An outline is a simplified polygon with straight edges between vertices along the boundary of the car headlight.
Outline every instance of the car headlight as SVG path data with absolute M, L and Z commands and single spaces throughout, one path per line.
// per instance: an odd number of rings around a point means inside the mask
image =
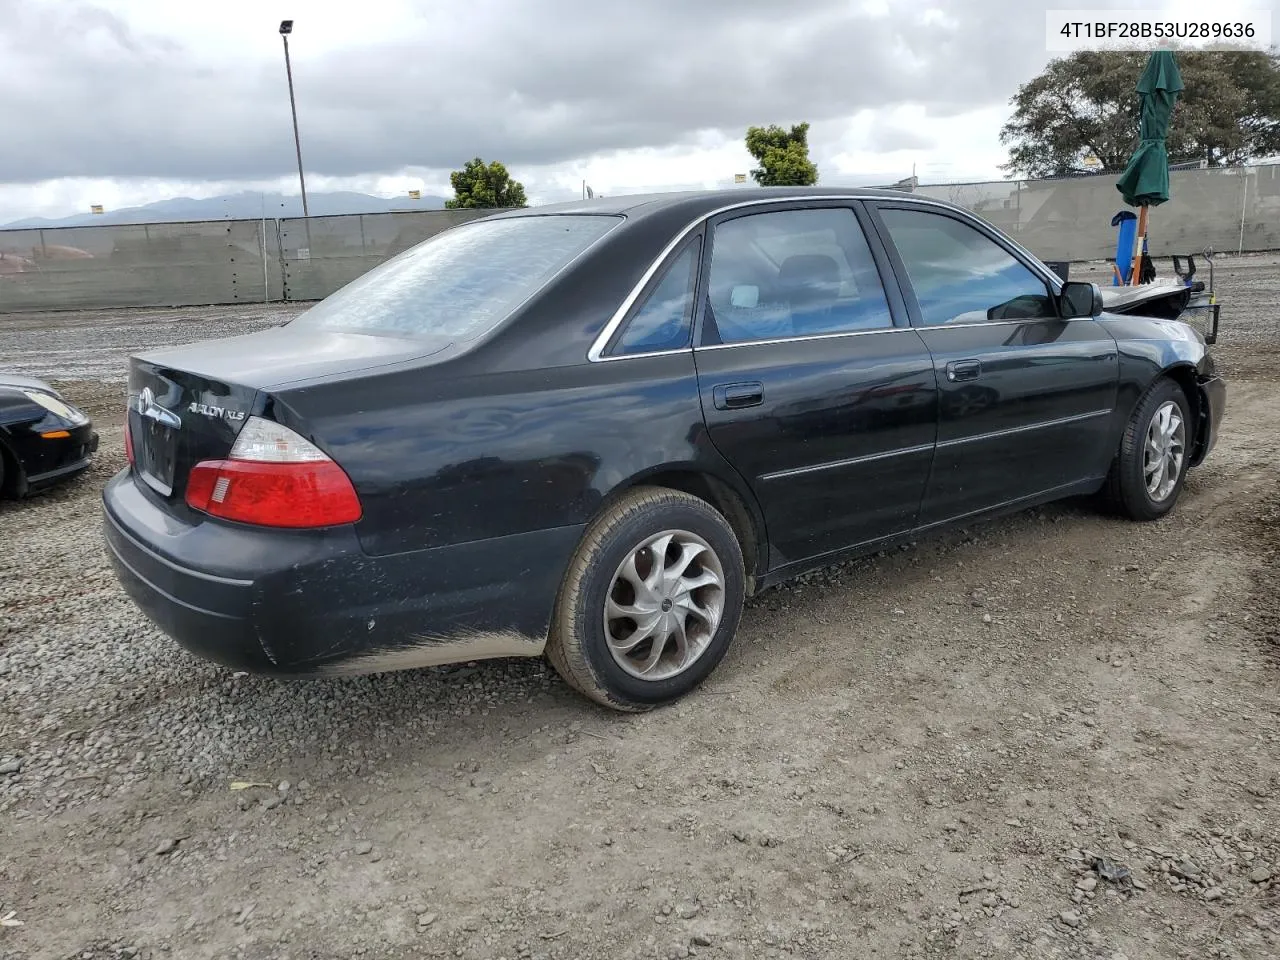
M 23 390 L 24 394 L 31 400 L 70 426 L 79 426 L 87 423 L 89 418 L 82 412 L 66 403 L 54 395 L 36 390 Z

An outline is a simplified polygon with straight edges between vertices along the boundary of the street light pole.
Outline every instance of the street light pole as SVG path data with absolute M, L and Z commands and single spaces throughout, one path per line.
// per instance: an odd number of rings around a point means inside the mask
M 291 108 L 301 194 L 304 218 L 309 217 L 309 213 L 302 160 L 298 125 L 289 51 L 288 37 L 292 31 L 293 25 L 293 20 L 285 20 L 280 23 L 279 31 L 283 42 Z

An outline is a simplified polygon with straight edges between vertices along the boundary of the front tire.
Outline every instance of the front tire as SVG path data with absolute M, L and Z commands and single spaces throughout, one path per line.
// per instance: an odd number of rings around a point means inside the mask
M 568 684 L 596 702 L 620 711 L 641 712 L 680 698 L 700 684 L 722 660 L 736 633 L 744 601 L 745 581 L 741 548 L 726 519 L 705 501 L 677 490 L 649 486 L 628 492 L 591 524 L 565 575 L 553 618 L 547 651 L 551 663 Z
M 1106 498 L 1113 510 L 1136 521 L 1149 521 L 1161 518 L 1173 509 L 1183 486 L 1190 457 L 1190 442 L 1193 435 L 1189 403 L 1181 386 L 1163 377 L 1152 386 L 1139 402 L 1127 425 L 1107 482 Z

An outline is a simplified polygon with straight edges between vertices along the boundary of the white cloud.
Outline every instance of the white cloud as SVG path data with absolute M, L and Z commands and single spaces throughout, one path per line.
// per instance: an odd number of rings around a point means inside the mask
M 213 7 L 159 0 L 59 0 L 58 4 L 0 0 L 0 56 L 23 81 L 0 91 L 0 128 L 23 136 L 0 138 L 0 220 L 84 212 L 92 202 L 116 209 L 174 196 L 204 197 L 245 190 L 297 192 L 294 156 L 278 22 L 295 18 L 291 43 L 309 191 L 352 190 L 390 196 L 415 188 L 448 195 L 448 171 L 476 154 L 505 162 L 537 202 L 577 197 L 584 179 L 603 195 L 726 184 L 753 165 L 740 140 L 747 124 L 811 122 L 810 145 L 824 182 L 884 182 L 918 172 L 948 179 L 998 177 L 1004 154 L 997 141 L 1010 94 L 1043 63 L 1043 12 L 1017 0 L 972 0 L 945 9 L 897 0 L 795 0 L 789 7 L 769 0 L 653 0 L 641 5 L 613 0 L 545 0 L 525 6 L 498 0 L 424 6 L 407 0 L 365 0 L 356 7 L 334 0 L 224 0 Z

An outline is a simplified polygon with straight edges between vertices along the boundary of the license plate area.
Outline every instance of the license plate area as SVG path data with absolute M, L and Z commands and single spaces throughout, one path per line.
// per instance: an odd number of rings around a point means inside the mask
M 137 420 L 139 440 L 135 456 L 138 473 L 147 484 L 166 498 L 172 494 L 176 463 L 177 431 L 151 417 L 139 416 Z

